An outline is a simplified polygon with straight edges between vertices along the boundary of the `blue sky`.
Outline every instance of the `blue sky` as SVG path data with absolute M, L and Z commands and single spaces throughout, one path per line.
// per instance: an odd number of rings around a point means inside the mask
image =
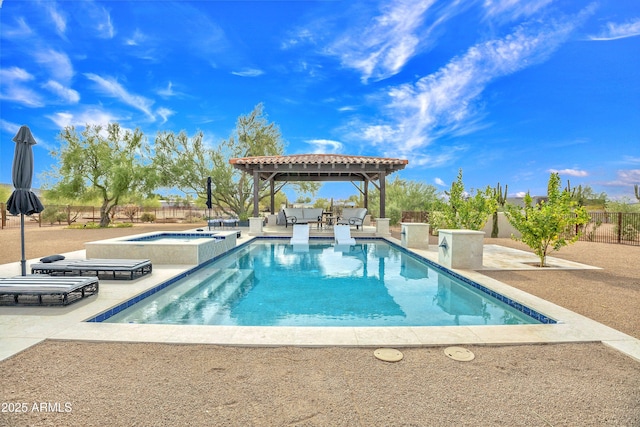
M 203 131 L 210 145 L 230 136 L 238 116 L 249 112 L 262 101 L 269 120 L 277 122 L 287 143 L 286 154 L 333 153 L 407 158 L 410 164 L 398 176 L 447 189 L 462 167 L 466 189 L 508 184 L 510 194 L 544 195 L 550 172 L 557 171 L 574 186 L 587 185 L 612 197 L 633 197 L 633 184 L 640 183 L 640 2 L 633 0 L 569 1 L 557 0 L 219 1 L 2 1 L 0 13 L 0 183 L 11 183 L 12 139 L 21 124 L 29 124 L 38 143 L 34 149 L 36 174 L 49 170 L 54 161 L 49 153 L 58 147 L 57 135 L 64 126 L 116 122 L 127 128 L 140 128 L 152 142 L 157 131 Z M 327 185 L 318 196 L 341 198 L 355 192 L 349 183 Z M 35 176 L 33 187 L 42 185 L 41 176 Z

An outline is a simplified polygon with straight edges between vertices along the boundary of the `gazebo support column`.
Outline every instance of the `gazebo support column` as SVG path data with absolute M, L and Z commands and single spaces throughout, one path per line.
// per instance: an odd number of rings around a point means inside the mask
M 259 188 L 260 178 L 259 169 L 258 171 L 257 169 L 253 171 L 253 178 L 254 182 L 253 189 L 253 199 L 254 203 L 253 212 L 253 217 L 258 217 L 259 215 Z
M 381 171 L 379 175 L 380 205 L 380 213 L 379 218 L 386 218 L 386 208 L 385 204 L 386 198 L 386 186 L 385 182 L 386 180 L 386 175 L 384 171 Z
M 369 182 L 367 178 L 364 182 L 364 209 L 365 207 L 368 211 L 368 186 Z
M 275 184 L 273 179 L 271 179 L 270 182 L 270 212 L 271 214 L 275 214 L 275 193 L 274 195 L 275 188 Z

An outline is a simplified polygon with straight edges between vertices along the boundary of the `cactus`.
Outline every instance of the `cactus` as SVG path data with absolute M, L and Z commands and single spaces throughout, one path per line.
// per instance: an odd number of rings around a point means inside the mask
M 634 191 L 636 199 L 638 199 L 639 202 L 640 200 L 640 188 L 638 184 L 635 184 L 634 187 Z
M 507 199 L 507 195 L 508 185 L 505 185 L 504 193 L 502 192 L 502 188 L 499 182 L 496 187 L 492 189 L 493 196 L 496 201 L 498 206 L 504 207 Z M 493 213 L 493 223 L 491 235 L 492 238 L 497 238 L 499 233 L 498 222 L 498 210 L 496 209 Z
M 577 203 L 581 207 L 585 205 L 586 199 L 585 193 L 585 189 L 583 189 L 582 185 L 578 185 L 578 187 L 571 188 L 570 182 L 571 181 L 567 180 L 567 186 L 565 189 L 565 191 L 569 192 L 571 199 Z

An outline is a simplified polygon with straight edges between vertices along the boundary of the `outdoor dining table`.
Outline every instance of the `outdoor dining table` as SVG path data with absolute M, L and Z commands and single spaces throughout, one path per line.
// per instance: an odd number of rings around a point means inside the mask
M 334 213 L 330 211 L 326 211 L 322 213 L 322 216 L 321 227 L 326 225 L 328 227 L 333 226 L 336 218 L 334 217 Z

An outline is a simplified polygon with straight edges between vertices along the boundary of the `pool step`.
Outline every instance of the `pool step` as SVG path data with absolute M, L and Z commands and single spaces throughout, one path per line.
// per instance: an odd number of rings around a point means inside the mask
M 193 293 L 195 289 L 210 281 L 221 269 L 210 269 L 208 270 L 201 270 L 187 276 L 177 283 L 172 285 L 156 294 L 152 297 L 144 300 L 136 304 L 137 310 L 128 316 L 133 322 L 145 323 L 157 316 L 157 313 L 162 311 L 168 306 L 174 303 L 182 295 L 187 295 Z
M 187 292 L 177 297 L 169 304 L 156 312 L 170 312 L 171 317 L 179 323 L 192 323 L 187 320 L 192 318 L 194 313 L 200 313 L 197 323 L 201 323 L 203 318 L 209 317 L 219 310 L 228 300 L 251 285 L 254 273 L 253 270 L 239 269 L 221 269 L 217 273 L 208 278 L 199 285 L 192 288 Z M 178 321 L 178 319 L 182 319 L 185 321 Z

